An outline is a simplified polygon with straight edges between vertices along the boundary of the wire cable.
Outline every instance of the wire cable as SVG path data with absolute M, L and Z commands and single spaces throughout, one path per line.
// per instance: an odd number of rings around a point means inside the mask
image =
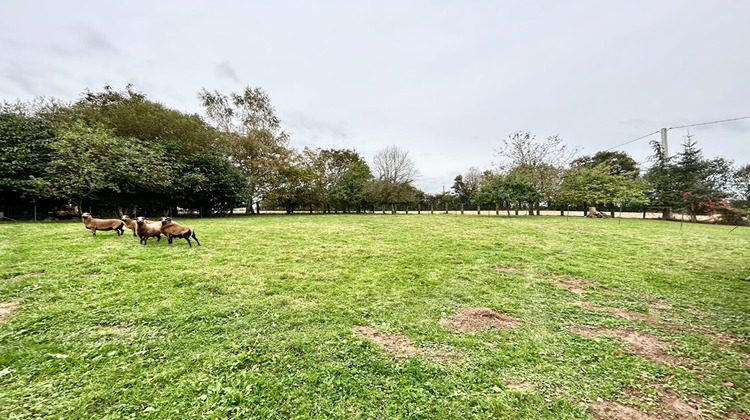
M 745 116 L 743 117 L 733 118 L 729 119 L 714 121 L 702 123 L 692 124 L 680 126 L 673 127 L 669 127 L 668 130 L 675 129 L 692 127 L 697 126 L 707 125 L 733 121 L 739 120 L 746 119 L 750 118 L 750 116 Z
M 634 142 L 653 135 L 659 133 L 659 131 L 656 131 L 640 137 L 629 141 L 610 148 L 603 151 L 609 151 Z

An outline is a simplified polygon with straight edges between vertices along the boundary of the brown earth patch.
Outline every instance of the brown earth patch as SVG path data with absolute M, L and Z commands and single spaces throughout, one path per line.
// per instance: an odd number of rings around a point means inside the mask
M 363 337 L 373 341 L 383 347 L 382 352 L 392 355 L 398 361 L 404 361 L 418 355 L 424 355 L 430 358 L 435 362 L 441 364 L 448 364 L 457 362 L 463 359 L 464 355 L 461 353 L 453 350 L 442 348 L 425 348 L 417 346 L 405 335 L 401 333 L 377 333 L 373 327 L 361 326 L 356 326 L 351 329 L 356 333 Z
M 705 409 L 702 408 L 703 403 L 702 398 L 696 395 L 691 396 L 687 401 L 682 399 L 676 392 L 670 389 L 663 389 L 660 387 L 659 397 L 656 403 L 656 412 L 647 412 L 636 406 L 603 400 L 599 400 L 591 404 L 594 409 L 594 417 L 601 419 L 631 419 L 635 420 L 652 419 L 658 420 L 667 419 L 692 419 L 696 420 L 703 419 Z M 643 394 L 636 391 L 635 399 L 645 403 Z M 626 386 L 625 395 L 633 397 L 634 395 L 628 391 L 633 389 Z
M 597 282 L 590 280 L 576 277 L 572 276 L 560 275 L 553 275 L 554 278 L 560 282 L 556 283 L 552 283 L 552 287 L 568 290 L 574 293 L 579 294 L 587 293 L 589 291 L 579 286 L 597 284 Z
M 672 309 L 672 305 L 669 301 L 662 299 L 657 299 L 655 300 L 649 301 L 648 304 L 651 308 L 658 309 Z
M 645 314 L 639 312 L 621 309 L 619 308 L 606 307 L 586 302 L 578 301 L 574 301 L 573 304 L 587 309 L 598 310 L 604 310 L 615 316 L 633 320 L 638 320 L 656 326 L 661 326 L 663 325 L 653 318 Z
M 44 274 L 44 272 L 34 272 L 30 273 L 27 273 L 14 276 L 9 278 L 9 280 L 17 280 L 26 278 L 39 276 Z
M 506 386 L 511 389 L 522 391 L 534 391 L 537 385 L 525 379 L 523 381 L 507 380 L 506 382 Z
M 0 302 L 0 321 L 4 320 L 7 316 L 18 308 L 19 304 L 18 302 Z
M 686 401 L 681 399 L 679 395 L 674 391 L 667 388 L 659 399 L 659 405 L 666 412 L 675 414 L 680 419 L 699 419 L 703 418 L 703 414 L 700 408 L 700 404 L 697 400 L 701 400 L 699 396 L 694 396 Z
M 604 400 L 591 403 L 591 407 L 594 409 L 593 416 L 598 419 L 617 420 L 659 420 L 667 418 L 660 415 L 648 413 L 645 412 L 637 406 L 630 405 Z
M 518 325 L 519 321 L 514 317 L 487 307 L 465 307 L 459 309 L 457 314 L 451 317 L 445 317 L 439 320 L 439 324 L 445 328 L 458 329 L 466 333 L 473 333 L 480 330 L 492 327 L 503 329 L 513 328 Z
M 497 266 L 493 266 L 492 269 L 497 271 L 501 271 L 506 273 L 511 274 L 519 273 L 521 270 L 515 268 L 509 267 Z
M 674 343 L 651 334 L 643 332 L 630 328 L 619 329 L 609 328 L 600 328 L 596 329 L 573 327 L 572 331 L 585 337 L 594 338 L 604 334 L 618 338 L 628 343 L 628 346 L 632 352 L 647 359 L 655 362 L 673 364 L 679 361 L 678 358 L 667 353 L 661 349 L 674 345 Z
M 377 333 L 373 327 L 363 326 L 357 326 L 352 329 L 360 335 L 375 342 L 383 347 L 384 351 L 393 355 L 398 360 L 405 360 L 417 355 L 423 354 L 423 350 L 413 344 L 411 340 L 405 335 L 401 333 Z

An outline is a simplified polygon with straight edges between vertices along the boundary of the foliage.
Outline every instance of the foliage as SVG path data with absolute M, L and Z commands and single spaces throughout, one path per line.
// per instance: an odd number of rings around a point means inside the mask
M 396 204 L 416 202 L 419 192 L 412 184 L 419 173 L 414 162 L 409 156 L 408 152 L 400 149 L 396 146 L 390 146 L 376 153 L 373 160 L 373 168 L 375 179 L 366 184 L 365 193 L 370 201 L 375 203 L 390 204 L 392 213 L 396 213 Z
M 627 173 L 615 174 L 611 167 L 604 165 L 592 166 L 580 166 L 574 167 L 566 171 L 556 197 L 559 202 L 582 206 L 588 205 L 594 206 L 598 203 L 613 203 L 622 205 L 629 204 L 646 204 L 645 192 L 649 186 L 639 179 L 634 179 Z
M 216 128 L 222 133 L 229 159 L 245 173 L 247 183 L 244 196 L 246 200 L 248 212 L 252 212 L 254 203 L 270 196 L 272 201 L 289 194 L 289 185 L 278 176 L 278 172 L 286 170 L 283 166 L 291 157 L 292 150 L 288 146 L 289 141 L 288 134 L 281 130 L 280 122 L 266 92 L 259 88 L 246 87 L 242 93 L 223 94 L 217 91 L 211 92 L 204 89 L 199 93 L 199 97 L 209 118 L 216 124 Z
M 309 169 L 312 175 L 311 196 L 311 205 L 340 205 L 345 206 L 354 205 L 353 201 L 361 201 L 363 184 L 355 181 L 356 176 L 353 172 L 343 186 L 339 186 L 338 193 L 334 194 L 334 190 L 339 182 L 352 166 L 361 164 L 367 167 L 367 174 L 371 173 L 363 157 L 355 151 L 347 149 L 314 149 L 305 148 L 302 152 L 304 163 Z M 359 187 L 358 191 L 351 189 Z
M 357 161 L 350 164 L 346 170 L 339 177 L 331 189 L 331 201 L 336 204 L 345 208 L 352 207 L 359 209 L 363 207 L 367 204 L 368 200 L 365 193 L 367 183 L 373 178 L 369 166 L 363 161 Z
M 638 178 L 639 174 L 638 164 L 631 156 L 624 152 L 618 151 L 601 151 L 591 156 L 586 155 L 575 159 L 571 162 L 571 167 L 578 167 L 582 166 L 592 168 L 599 166 L 607 167 L 612 175 L 618 175 L 627 176 L 633 179 Z
M 499 167 L 505 173 L 513 173 L 519 177 L 527 179 L 532 183 L 541 196 L 537 201 L 545 199 L 551 201 L 559 184 L 563 170 L 579 150 L 575 148 L 571 148 L 564 144 L 562 139 L 556 135 L 547 137 L 546 141 L 536 141 L 535 136 L 528 132 L 517 131 L 509 135 L 508 139 L 504 140 L 502 149 L 496 151 L 497 156 L 508 160 Z
M 0 113 L 0 196 L 4 201 L 19 197 L 37 197 L 42 195 L 39 189 L 39 180 L 44 178 L 48 169 L 52 151 L 50 144 L 54 136 L 53 128 L 50 122 L 43 119 L 31 116 L 27 117 L 11 113 Z

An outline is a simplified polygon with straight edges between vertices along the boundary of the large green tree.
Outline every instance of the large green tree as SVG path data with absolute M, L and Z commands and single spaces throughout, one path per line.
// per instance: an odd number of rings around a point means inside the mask
M 559 185 L 562 173 L 579 149 L 567 146 L 557 135 L 550 136 L 542 141 L 537 141 L 534 135 L 528 132 L 518 131 L 511 134 L 503 143 L 503 147 L 497 151 L 497 156 L 505 160 L 500 166 L 500 170 L 505 173 L 513 172 L 518 176 L 528 179 L 539 193 L 538 199 L 528 204 L 532 210 L 535 206 L 539 214 L 539 201 L 552 202 L 557 188 Z
M 369 166 L 363 161 L 357 161 L 350 164 L 344 173 L 342 173 L 331 189 L 331 198 L 334 203 L 345 208 L 356 208 L 358 212 L 368 203 L 368 198 L 366 194 L 366 185 L 373 177 Z
M 50 122 L 41 118 L 24 116 L 9 112 L 0 113 L 0 200 L 4 203 L 10 203 L 22 198 L 33 199 L 43 196 L 40 186 L 40 181 L 47 177 L 49 164 L 52 157 L 52 150 L 51 146 L 54 136 L 53 126 Z
M 289 147 L 289 137 L 281 128 L 281 123 L 275 112 L 267 93 L 260 88 L 247 87 L 242 93 L 223 94 L 217 91 L 211 92 L 204 89 L 198 94 L 207 115 L 221 133 L 228 150 L 230 160 L 243 171 L 246 177 L 246 186 L 244 194 L 248 213 L 252 213 L 254 203 L 260 208 L 259 202 L 269 195 L 274 188 L 288 188 L 280 183 L 281 179 L 277 174 L 284 169 L 285 162 L 289 161 L 292 151 Z
M 593 167 L 587 166 L 577 166 L 566 171 L 557 194 L 557 201 L 574 205 L 595 207 L 599 203 L 612 203 L 622 206 L 629 204 L 644 204 L 646 200 L 645 193 L 648 187 L 642 180 L 631 178 L 627 172 L 615 174 L 612 168 L 604 163 Z

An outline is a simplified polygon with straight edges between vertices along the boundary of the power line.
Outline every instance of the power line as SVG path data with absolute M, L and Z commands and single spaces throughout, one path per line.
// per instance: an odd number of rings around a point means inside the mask
M 750 116 L 743 116 L 745 117 L 740 117 L 728 119 L 706 122 L 686 125 L 671 127 L 667 128 L 667 130 L 683 128 L 714 124 L 734 121 L 746 119 L 750 119 Z M 634 142 L 650 136 L 659 133 L 658 129 L 657 131 L 648 134 L 632 140 L 626 142 L 610 148 L 603 151 L 609 151 Z
M 728 119 L 715 121 L 686 125 L 673 127 L 669 127 L 668 130 L 675 129 L 691 127 L 698 126 L 727 122 L 739 120 L 746 119 L 750 118 L 750 116 L 746 116 L 742 117 Z
M 658 129 L 657 131 L 648 134 L 632 140 L 626 142 L 616 146 L 610 148 L 603 151 L 607 151 L 618 148 L 620 147 L 634 142 L 650 136 L 659 133 Z

